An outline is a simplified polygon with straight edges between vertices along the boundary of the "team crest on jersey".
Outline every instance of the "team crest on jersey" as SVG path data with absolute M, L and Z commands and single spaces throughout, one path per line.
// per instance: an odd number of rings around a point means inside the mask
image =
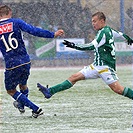
M 11 32 L 13 31 L 13 23 L 12 22 L 10 23 L 5 24 L 1 25 L 0 26 L 0 34 Z

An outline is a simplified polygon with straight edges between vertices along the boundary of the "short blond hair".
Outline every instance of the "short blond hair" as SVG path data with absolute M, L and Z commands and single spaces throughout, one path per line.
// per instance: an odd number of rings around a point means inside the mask
M 5 16 L 3 15 L 8 15 L 12 10 L 9 6 L 5 5 L 0 5 L 0 17 Z
M 106 17 L 104 13 L 102 12 L 96 12 L 96 13 L 92 15 L 92 17 L 97 16 L 98 16 L 99 19 L 104 19 L 102 20 L 106 21 Z

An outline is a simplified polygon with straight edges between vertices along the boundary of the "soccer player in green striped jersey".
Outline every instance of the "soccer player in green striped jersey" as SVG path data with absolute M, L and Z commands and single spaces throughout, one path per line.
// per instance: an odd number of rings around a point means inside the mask
M 102 78 L 103 81 L 116 93 L 127 97 L 131 99 L 133 99 L 133 91 L 131 88 L 125 87 L 121 85 L 120 84 L 118 80 L 117 74 L 115 72 L 116 68 L 116 64 L 115 51 L 114 39 L 120 37 L 126 40 L 128 44 L 128 45 L 132 45 L 133 41 L 129 36 L 121 32 L 114 30 L 108 26 L 106 24 L 106 17 L 103 12 L 98 12 L 92 15 L 92 24 L 94 28 L 94 29 L 98 31 L 96 36 L 94 40 L 90 43 L 86 44 L 75 44 L 66 40 L 64 40 L 63 44 L 67 47 L 73 48 L 79 50 L 94 50 L 95 54 L 95 58 L 93 63 L 85 67 L 80 71 L 70 76 L 68 79 L 61 83 L 56 85 L 49 88 L 47 88 L 38 83 L 37 86 L 42 93 L 44 94 L 45 98 L 49 98 L 56 93 L 70 88 L 78 81 L 83 80 L 89 79 L 93 79 Z

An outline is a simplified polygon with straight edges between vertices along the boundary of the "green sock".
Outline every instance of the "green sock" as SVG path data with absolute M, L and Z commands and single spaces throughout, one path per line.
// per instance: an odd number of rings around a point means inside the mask
M 128 98 L 133 99 L 133 90 L 129 88 L 125 87 L 123 92 L 122 95 L 128 97 Z
M 58 92 L 68 89 L 74 85 L 70 82 L 71 81 L 66 80 L 60 84 L 56 85 L 52 87 L 50 87 L 50 92 L 52 95 Z

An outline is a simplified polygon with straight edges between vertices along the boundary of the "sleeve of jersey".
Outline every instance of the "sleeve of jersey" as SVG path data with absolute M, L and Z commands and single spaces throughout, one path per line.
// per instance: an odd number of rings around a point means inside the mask
M 80 50 L 84 50 L 82 51 L 89 50 L 94 50 L 95 48 L 93 43 L 89 43 L 87 44 L 77 44 L 75 45 L 75 49 Z
M 112 30 L 112 31 L 114 38 L 119 38 L 124 40 L 128 40 L 131 39 L 129 36 L 121 32 L 114 30 Z
M 22 20 L 20 20 L 22 19 L 18 20 L 19 26 L 21 30 L 35 36 L 47 38 L 54 38 L 54 32 L 51 32 L 47 30 L 44 30 L 40 28 L 33 26 L 29 24 L 28 24 Z

